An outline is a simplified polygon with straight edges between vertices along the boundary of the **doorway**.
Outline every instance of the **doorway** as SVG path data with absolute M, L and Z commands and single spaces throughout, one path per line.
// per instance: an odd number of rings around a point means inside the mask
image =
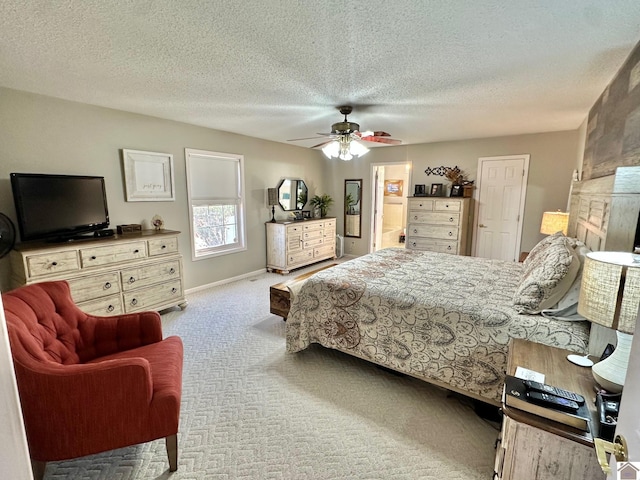
M 530 154 L 493 157 L 482 157 L 478 159 L 477 186 L 475 207 L 473 245 L 474 256 L 511 261 L 515 261 L 519 258 L 527 183 Z
M 410 182 L 410 163 L 383 163 L 379 164 L 372 164 L 372 198 L 370 242 L 369 253 L 388 247 L 404 247 L 404 237 L 406 225 L 407 199 Z

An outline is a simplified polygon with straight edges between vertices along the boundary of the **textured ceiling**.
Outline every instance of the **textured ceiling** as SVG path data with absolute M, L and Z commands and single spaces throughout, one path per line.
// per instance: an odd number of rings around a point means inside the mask
M 331 124 L 343 119 L 334 107 L 349 103 L 355 109 L 349 120 L 360 124 L 362 130 L 383 130 L 409 144 L 577 128 L 640 37 L 640 2 L 636 0 L 479 0 L 475 1 L 301 0 L 295 1 L 97 0 L 1 0 L 0 5 L 0 86 L 174 120 L 281 142 L 329 131 Z M 313 146 L 318 140 L 291 142 L 301 146 Z

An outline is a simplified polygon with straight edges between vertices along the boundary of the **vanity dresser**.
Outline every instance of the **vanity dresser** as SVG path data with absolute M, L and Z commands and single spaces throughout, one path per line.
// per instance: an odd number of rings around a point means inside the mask
M 266 222 L 267 262 L 267 271 L 273 271 L 287 275 L 291 270 L 324 260 L 336 258 L 335 249 L 336 225 L 336 219 L 331 217 L 296 221 Z

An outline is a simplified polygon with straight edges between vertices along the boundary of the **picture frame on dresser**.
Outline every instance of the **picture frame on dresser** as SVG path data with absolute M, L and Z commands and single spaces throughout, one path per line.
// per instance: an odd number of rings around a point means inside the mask
M 431 186 L 430 192 L 430 196 L 439 197 L 443 196 L 443 184 L 441 183 L 432 183 Z
M 175 201 L 173 154 L 123 149 L 122 153 L 126 198 L 126 202 L 147 201 Z
M 451 185 L 450 197 L 463 197 L 464 190 L 462 185 Z

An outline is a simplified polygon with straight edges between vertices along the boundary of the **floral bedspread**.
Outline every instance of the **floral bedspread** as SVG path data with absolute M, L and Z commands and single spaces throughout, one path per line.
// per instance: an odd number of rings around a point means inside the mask
M 588 322 L 565 322 L 534 315 L 518 314 L 512 306 L 523 264 L 478 258 L 392 248 L 354 259 L 317 273 L 296 287 L 292 287 L 292 302 L 286 326 L 287 353 L 299 352 L 314 343 L 345 352 L 397 371 L 439 384 L 499 406 L 505 372 L 509 339 L 521 338 L 582 353 L 587 351 L 589 328 Z

